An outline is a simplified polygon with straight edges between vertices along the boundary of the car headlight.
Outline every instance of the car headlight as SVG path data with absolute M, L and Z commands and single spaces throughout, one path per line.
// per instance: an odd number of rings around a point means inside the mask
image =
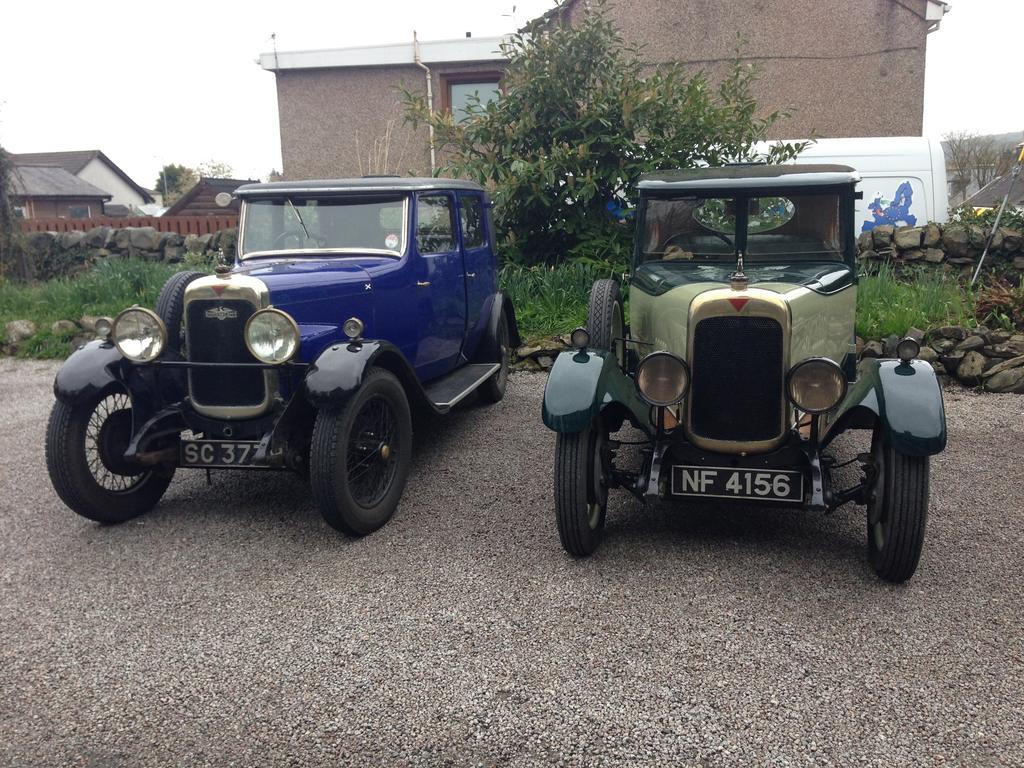
M 803 412 L 814 414 L 826 412 L 838 404 L 845 395 L 847 387 L 846 377 L 838 364 L 826 358 L 812 358 L 800 362 L 790 370 L 787 379 L 787 394 L 791 402 Z
M 640 361 L 636 374 L 636 383 L 640 396 L 651 405 L 660 406 L 674 405 L 682 400 L 688 388 L 690 379 L 688 366 L 681 358 L 667 351 L 660 351 L 649 354 Z
M 245 329 L 245 342 L 251 354 L 262 362 L 270 364 L 282 364 L 293 358 L 299 349 L 300 337 L 298 326 L 292 317 L 283 311 L 271 308 L 258 310 L 248 319 Z
M 111 337 L 120 353 L 130 360 L 137 362 L 150 362 L 161 354 L 167 339 L 167 331 L 162 319 L 151 310 L 139 307 L 132 307 L 121 312 L 114 320 L 110 331 Z

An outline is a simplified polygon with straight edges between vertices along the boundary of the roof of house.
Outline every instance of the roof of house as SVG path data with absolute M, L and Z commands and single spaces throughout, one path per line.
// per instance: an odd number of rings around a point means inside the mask
M 411 40 L 407 42 L 383 45 L 300 51 L 262 53 L 257 61 L 263 69 L 276 72 L 282 70 L 402 65 L 412 65 L 416 63 L 416 43 Z M 497 61 L 505 60 L 499 46 L 509 38 L 503 36 L 493 37 L 472 37 L 438 41 L 422 41 L 418 43 L 420 61 L 429 64 L 433 63 Z
M 12 154 L 15 165 L 48 166 L 58 166 L 73 175 L 77 175 L 94 159 L 99 159 L 104 163 L 127 184 L 133 188 L 147 203 L 156 202 L 149 191 L 139 185 L 114 163 L 101 150 L 84 150 L 80 151 L 49 152 Z
M 964 206 L 982 208 L 994 208 L 1000 206 L 1010 187 L 1012 172 L 999 177 L 991 182 L 965 201 Z M 1024 178 L 1018 175 L 1008 200 L 1008 205 L 1017 207 L 1024 206 Z
M 639 189 L 648 192 L 663 190 L 720 190 L 778 188 L 797 188 L 805 186 L 829 186 L 860 182 L 860 175 L 851 167 L 840 165 L 789 165 L 735 164 L 719 167 L 660 172 L 641 175 L 638 185 Z
M 105 201 L 111 199 L 112 195 L 79 178 L 61 167 L 50 166 L 17 165 L 12 175 L 12 190 L 14 196 L 32 198 L 97 198 Z
M 201 177 L 197 183 L 164 212 L 163 216 L 194 215 L 221 215 L 238 209 L 237 203 L 227 208 L 217 206 L 214 199 L 218 193 L 223 192 L 234 193 L 239 187 L 255 183 L 254 179 L 229 179 L 223 178 Z

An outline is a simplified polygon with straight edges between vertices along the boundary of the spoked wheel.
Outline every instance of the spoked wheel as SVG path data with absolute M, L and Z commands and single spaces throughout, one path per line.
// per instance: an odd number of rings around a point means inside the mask
M 500 369 L 483 384 L 479 388 L 480 397 L 487 403 L 498 403 L 504 396 L 509 372 L 510 334 L 507 316 L 502 312 L 497 331 L 497 353 L 500 357 Z
M 120 391 L 106 394 L 84 404 L 73 406 L 57 401 L 51 413 L 46 438 L 47 469 L 54 487 L 61 499 L 75 512 L 92 520 L 105 523 L 118 523 L 132 518 L 152 508 L 163 495 L 173 475 L 173 468 L 149 468 L 125 461 L 123 456 L 132 436 L 132 414 L 130 398 Z
M 401 385 L 394 375 L 384 369 L 371 369 L 359 390 L 340 410 L 322 410 L 317 415 L 312 442 L 310 468 L 311 485 L 324 519 L 333 527 L 351 535 L 365 535 L 381 527 L 393 516 L 405 485 L 411 462 L 412 430 L 409 406 Z
M 590 337 L 590 345 L 593 349 L 611 351 L 615 354 L 620 366 L 625 368 L 625 343 L 619 340 L 625 338 L 625 327 L 622 301 L 618 283 L 611 279 L 601 279 L 594 282 L 589 298 L 587 327 Z
M 907 581 L 916 571 L 923 545 L 929 499 L 929 456 L 910 456 L 897 452 L 892 446 L 886 445 L 877 430 L 872 441 L 873 479 L 867 510 L 867 529 L 869 560 L 876 573 L 884 580 L 897 583 Z
M 558 433 L 556 437 L 554 479 L 555 512 L 560 539 L 564 550 L 577 557 L 590 556 L 602 541 L 604 531 L 611 464 L 607 427 L 596 420 L 588 430 L 573 434 Z

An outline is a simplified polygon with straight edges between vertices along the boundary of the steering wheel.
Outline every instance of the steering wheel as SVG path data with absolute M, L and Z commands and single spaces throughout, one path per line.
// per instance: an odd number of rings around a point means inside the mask
M 286 230 L 275 237 L 272 243 L 271 250 L 291 250 L 301 248 L 303 243 L 303 237 L 300 232 L 293 230 Z M 295 244 L 290 246 L 288 243 L 289 239 L 293 239 Z
M 678 233 L 669 237 L 661 246 L 660 251 L 663 252 L 676 240 L 682 238 L 687 237 L 689 233 Z M 709 229 L 708 232 L 725 242 L 729 247 L 729 248 L 734 250 L 734 244 L 725 234 Z

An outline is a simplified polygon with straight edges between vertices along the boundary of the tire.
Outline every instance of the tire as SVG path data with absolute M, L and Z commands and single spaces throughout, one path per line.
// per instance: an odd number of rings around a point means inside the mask
M 321 409 L 316 416 L 310 454 L 310 481 L 314 497 L 326 522 L 337 530 L 353 536 L 367 535 L 383 526 L 393 515 L 403 492 L 411 465 L 412 431 L 409 403 L 399 380 L 390 372 L 380 368 L 370 368 L 357 392 L 339 409 Z M 353 470 L 361 468 L 363 472 L 354 474 Z M 374 434 L 383 430 L 385 435 Z
M 133 518 L 154 507 L 165 492 L 174 474 L 173 468 L 167 470 L 128 464 L 121 457 L 131 437 L 131 407 L 129 397 L 120 390 L 112 390 L 82 404 L 73 406 L 57 401 L 52 409 L 47 429 L 45 448 L 47 467 L 52 484 L 61 500 L 76 513 L 93 521 L 109 524 L 120 523 Z
M 590 346 L 595 349 L 614 352 L 620 364 L 624 368 L 625 357 L 624 344 L 615 340 L 625 338 L 624 316 L 620 290 L 617 281 L 610 279 L 602 279 L 594 282 L 589 298 L 587 322 L 587 329 L 590 335 Z
M 556 521 L 561 543 L 566 552 L 576 557 L 590 556 L 602 542 L 607 508 L 609 457 L 607 446 L 608 432 L 601 423 L 596 423 L 581 433 L 569 434 L 558 433 L 556 437 L 554 476 L 554 490 Z
M 479 388 L 480 397 L 484 402 L 493 404 L 502 400 L 506 390 L 509 371 L 510 335 L 507 313 L 502 312 L 497 331 L 497 343 L 501 366 L 499 371 L 485 381 Z
M 904 455 L 883 442 L 877 431 L 871 444 L 876 474 L 873 491 L 867 507 L 867 532 L 869 561 L 878 576 L 889 582 L 900 583 L 909 579 L 916 571 L 923 546 L 929 500 L 929 457 Z
M 192 281 L 207 275 L 197 271 L 183 271 L 171 276 L 165 283 L 158 296 L 155 311 L 164 323 L 168 331 L 167 348 L 177 353 L 181 352 L 183 337 L 184 313 L 184 298 L 185 290 Z

